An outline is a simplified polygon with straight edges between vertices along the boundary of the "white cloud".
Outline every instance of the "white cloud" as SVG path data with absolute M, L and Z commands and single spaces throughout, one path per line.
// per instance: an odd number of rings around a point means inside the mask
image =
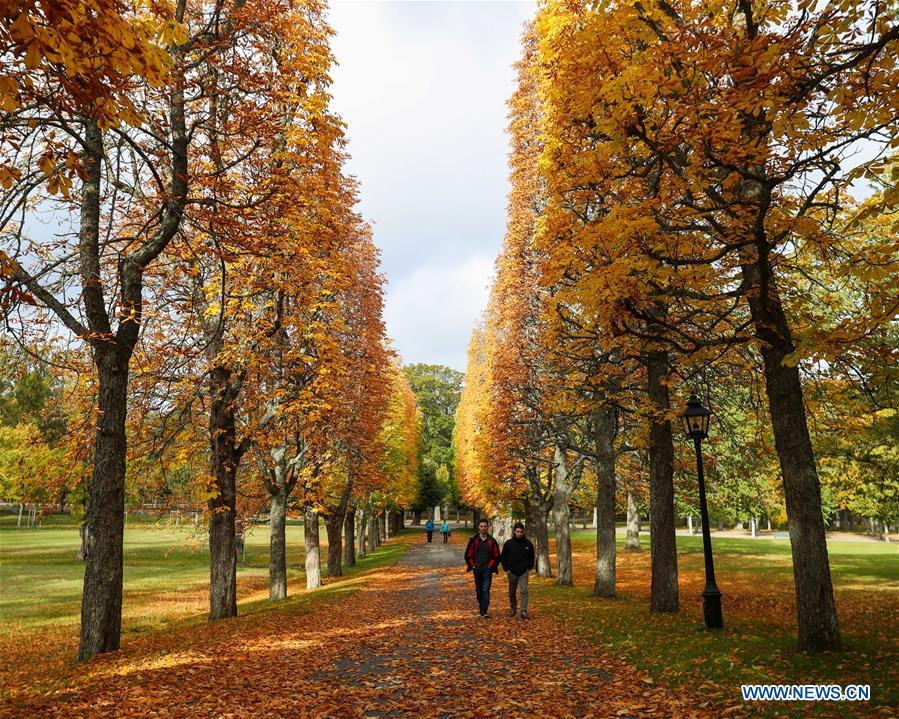
M 396 281 L 388 292 L 385 313 L 387 324 L 396 337 L 403 338 L 402 346 L 397 347 L 404 361 L 444 364 L 461 371 L 465 370 L 468 337 L 486 305 L 493 269 L 493 259 L 486 256 L 476 256 L 454 265 L 423 265 Z
M 333 106 L 348 124 L 350 170 L 361 182 L 360 210 L 374 225 L 375 241 L 382 250 L 382 269 L 389 278 L 386 316 L 388 332 L 406 362 L 437 362 L 462 369 L 470 331 L 486 301 L 486 286 L 504 232 L 507 186 L 506 101 L 514 89 L 514 63 L 518 57 L 522 23 L 534 13 L 535 3 L 468 3 L 334 2 L 329 17 L 337 34 L 331 43 L 339 65 L 334 71 Z

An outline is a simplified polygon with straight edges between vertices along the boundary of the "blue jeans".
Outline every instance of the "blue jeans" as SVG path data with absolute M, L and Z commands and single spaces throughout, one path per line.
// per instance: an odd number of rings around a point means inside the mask
M 477 600 L 479 605 L 480 614 L 483 615 L 487 614 L 490 601 L 490 591 L 493 573 L 492 569 L 486 568 L 474 568 L 473 571 L 474 576 Z

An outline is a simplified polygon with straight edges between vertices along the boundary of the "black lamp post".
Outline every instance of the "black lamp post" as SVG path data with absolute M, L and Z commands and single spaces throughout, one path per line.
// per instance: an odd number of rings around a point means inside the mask
M 702 594 L 704 605 L 704 617 L 707 628 L 712 629 L 724 628 L 721 601 L 721 593 L 716 584 L 715 577 L 705 488 L 701 442 L 707 436 L 711 411 L 702 405 L 694 394 L 687 403 L 687 408 L 681 417 L 683 429 L 689 437 L 693 439 L 696 455 L 704 555 L 705 561 L 706 585 Z

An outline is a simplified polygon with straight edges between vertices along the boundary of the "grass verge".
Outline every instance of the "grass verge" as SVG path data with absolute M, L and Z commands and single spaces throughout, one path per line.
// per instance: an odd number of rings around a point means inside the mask
M 899 565 L 895 546 L 857 542 L 832 542 L 830 546 L 832 571 L 844 645 L 844 651 L 811 655 L 795 652 L 795 610 L 789 543 L 776 540 L 714 539 L 716 573 L 723 596 L 725 630 L 710 633 L 703 625 L 701 593 L 704 582 L 701 540 L 697 537 L 678 537 L 681 613 L 673 615 L 653 615 L 648 612 L 650 573 L 648 548 L 636 553 L 618 551 L 618 596 L 612 599 L 592 597 L 594 541 L 589 532 L 578 532 L 574 540 L 575 587 L 558 587 L 550 579 L 533 582 L 533 602 L 573 626 L 580 635 L 602 644 L 625 661 L 649 673 L 655 681 L 696 698 L 697 705 L 709 707 L 717 715 L 780 717 L 892 716 L 899 701 L 896 678 L 897 656 L 896 638 L 899 613 Z M 870 703 L 791 702 L 743 704 L 739 686 L 752 683 L 771 684 L 869 684 L 872 690 Z

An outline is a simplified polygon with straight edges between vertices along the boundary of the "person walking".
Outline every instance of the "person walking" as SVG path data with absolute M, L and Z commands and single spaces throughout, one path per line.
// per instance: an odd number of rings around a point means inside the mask
M 435 526 L 435 524 L 432 518 L 429 518 L 426 523 L 425 527 L 427 534 L 427 542 L 432 544 L 432 538 Z
M 494 538 L 488 534 L 488 523 L 487 519 L 481 519 L 478 525 L 478 532 L 469 541 L 465 553 L 465 559 L 468 571 L 473 573 L 479 610 L 481 618 L 487 618 L 489 614 L 490 592 L 493 574 L 498 572 L 499 566 L 500 552 L 498 544 Z
M 525 535 L 525 527 L 520 521 L 514 524 L 514 536 L 505 542 L 502 549 L 500 561 L 507 574 L 508 582 L 510 607 L 509 616 L 515 616 L 517 609 L 517 593 L 520 593 L 520 619 L 524 620 L 528 619 L 528 581 L 529 573 L 535 564 L 535 552 L 533 544 Z
M 448 520 L 444 520 L 441 526 L 440 530 L 443 536 L 443 543 L 448 543 L 449 538 L 450 534 L 450 528 Z

